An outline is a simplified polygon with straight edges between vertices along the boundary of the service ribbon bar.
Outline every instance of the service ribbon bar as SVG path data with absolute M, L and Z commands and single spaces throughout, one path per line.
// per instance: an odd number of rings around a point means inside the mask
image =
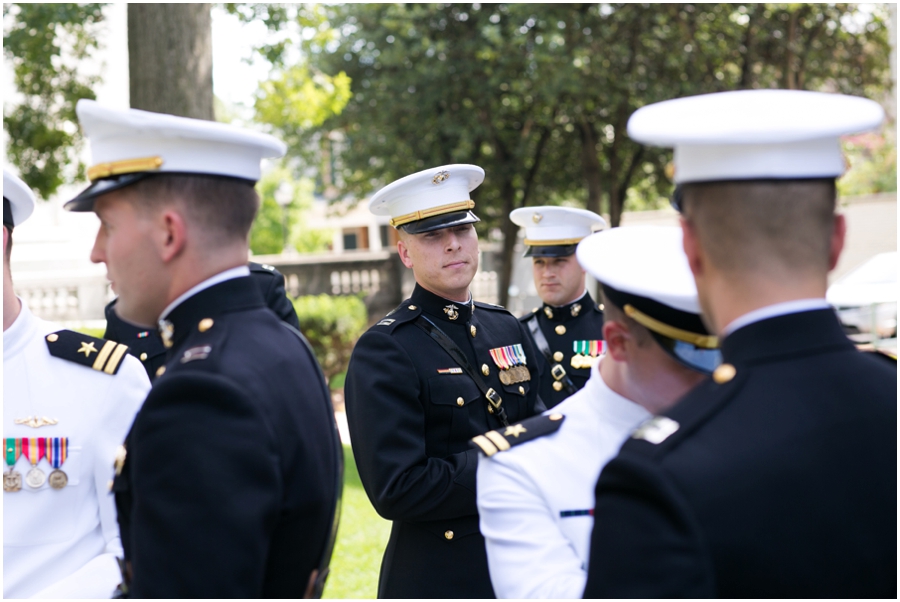
M 22 440 L 18 438 L 5 438 L 5 461 L 9 466 L 13 466 L 21 455 L 22 453 Z
M 490 349 L 489 352 L 495 364 L 502 370 L 506 370 L 509 366 L 504 357 L 501 348 Z
M 22 449 L 22 453 L 29 461 L 32 465 L 36 465 L 45 456 L 45 438 L 41 437 L 42 438 L 21 438 Z
M 53 438 L 47 438 L 45 443 L 46 447 L 46 451 L 45 455 L 50 465 L 55 469 L 60 468 L 64 463 L 67 457 L 68 438 L 55 437 Z

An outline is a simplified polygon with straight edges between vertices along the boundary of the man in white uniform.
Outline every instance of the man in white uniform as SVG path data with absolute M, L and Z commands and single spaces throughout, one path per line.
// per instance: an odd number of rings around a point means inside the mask
M 608 349 L 599 364 L 595 366 L 585 387 L 545 414 L 504 430 L 494 431 L 474 440 L 485 454 L 479 457 L 477 492 L 481 531 L 485 537 L 492 585 L 499 598 L 580 598 L 585 586 L 594 503 L 593 485 L 605 464 L 616 455 L 623 441 L 638 427 L 651 436 L 660 427 L 651 416 L 671 406 L 715 368 L 720 358 L 715 337 L 711 337 L 700 320 L 696 292 L 687 262 L 681 250 L 679 228 L 635 227 L 598 232 L 580 242 L 577 252 L 578 261 L 600 282 L 605 314 L 603 333 Z
M 121 578 L 116 557 L 123 556 L 113 499 L 108 490 L 116 451 L 149 389 L 149 379 L 137 360 L 125 353 L 126 346 L 69 331 L 34 316 L 13 291 L 10 264 L 12 228 L 21 224 L 34 210 L 34 197 L 25 183 L 4 168 L 3 348 L 4 354 L 3 454 L 4 458 L 3 593 L 6 598 L 38 597 L 109 598 Z

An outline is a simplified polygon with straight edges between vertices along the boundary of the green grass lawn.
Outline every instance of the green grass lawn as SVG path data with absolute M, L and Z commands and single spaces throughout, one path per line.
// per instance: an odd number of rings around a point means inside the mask
M 331 599 L 350 598 L 376 598 L 378 578 L 383 553 L 390 534 L 390 522 L 380 517 L 370 503 L 361 483 L 350 446 L 344 445 L 345 468 L 342 510 L 337 540 L 330 566 L 331 570 L 322 597 Z

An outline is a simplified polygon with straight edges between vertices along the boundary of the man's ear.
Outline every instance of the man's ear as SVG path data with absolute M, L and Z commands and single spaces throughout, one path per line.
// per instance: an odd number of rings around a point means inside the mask
M 844 246 L 847 228 L 845 216 L 842 214 L 836 214 L 834 217 L 834 225 L 830 242 L 828 271 L 831 271 L 836 267 Z
M 694 224 L 681 215 L 680 220 L 683 236 L 683 249 L 687 257 L 690 268 L 695 278 L 703 274 L 705 266 L 702 250 L 699 242 Z
M 604 321 L 603 329 L 603 334 L 607 349 L 606 354 L 619 362 L 626 362 L 628 358 L 630 343 L 632 340 L 632 336 L 629 330 L 621 323 L 613 320 Z
M 162 211 L 159 216 L 158 241 L 158 245 L 160 256 L 163 262 L 168 263 L 180 255 L 184 250 L 186 246 L 186 236 L 187 226 L 183 216 L 173 208 L 169 208 Z
M 409 268 L 413 268 L 413 261 L 409 254 L 409 250 L 407 245 L 404 240 L 399 240 L 397 244 L 398 253 L 402 262 L 405 267 Z

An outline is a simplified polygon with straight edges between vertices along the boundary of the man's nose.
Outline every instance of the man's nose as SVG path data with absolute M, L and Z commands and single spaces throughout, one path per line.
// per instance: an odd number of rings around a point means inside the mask
M 90 260 L 94 263 L 101 263 L 105 262 L 105 255 L 103 252 L 100 237 L 101 239 L 101 233 L 98 231 L 95 241 L 90 254 Z

